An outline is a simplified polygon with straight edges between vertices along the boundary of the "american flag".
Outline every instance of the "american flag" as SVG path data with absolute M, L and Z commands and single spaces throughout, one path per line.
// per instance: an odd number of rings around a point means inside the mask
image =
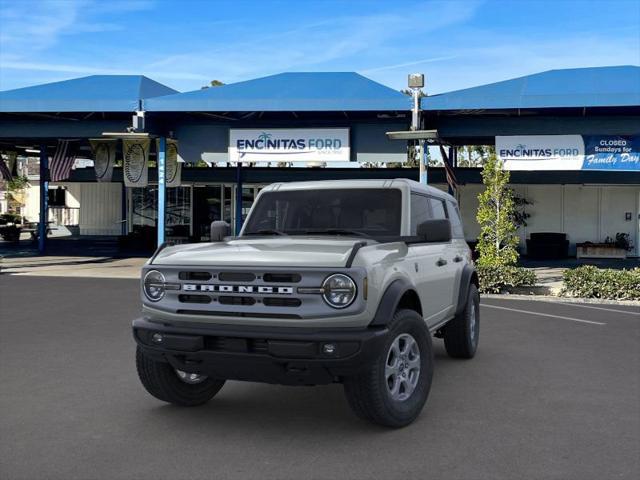
M 13 178 L 13 176 L 11 172 L 4 159 L 0 156 L 0 177 L 7 181 L 11 181 Z
M 440 151 L 442 156 L 445 169 L 446 179 L 448 184 L 451 189 L 455 191 L 457 189 L 458 185 L 456 176 L 449 159 L 443 147 L 444 146 L 440 146 Z
M 58 182 L 69 178 L 71 170 L 76 158 L 77 152 L 77 140 L 58 140 L 56 151 L 50 161 L 49 169 L 50 173 L 50 181 L 54 182 Z

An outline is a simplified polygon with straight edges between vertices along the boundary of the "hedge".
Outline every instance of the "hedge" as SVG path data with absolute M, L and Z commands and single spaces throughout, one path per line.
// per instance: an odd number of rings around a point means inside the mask
M 601 269 L 594 266 L 581 266 L 574 269 L 565 270 L 563 275 L 564 285 L 561 295 L 568 296 L 588 298 L 597 298 L 619 300 L 640 300 L 640 268 L 616 270 L 614 269 Z
M 481 293 L 499 293 L 503 290 L 510 287 L 525 287 L 535 285 L 536 281 L 536 277 L 534 271 L 522 267 L 510 266 L 477 266 L 477 271 L 479 279 Z

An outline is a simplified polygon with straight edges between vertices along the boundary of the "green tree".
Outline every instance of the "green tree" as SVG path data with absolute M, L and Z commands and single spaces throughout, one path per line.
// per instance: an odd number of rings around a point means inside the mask
M 481 167 L 489 156 L 495 153 L 495 146 L 475 145 L 466 145 L 458 148 L 458 167 Z
M 516 264 L 519 256 L 517 249 L 519 241 L 516 233 L 518 228 L 514 222 L 515 210 L 515 204 L 513 192 L 508 186 L 510 175 L 509 171 L 504 170 L 502 163 L 494 154 L 490 154 L 484 163 L 482 174 L 485 190 L 478 196 L 479 204 L 477 215 L 477 220 L 481 228 L 477 249 L 479 253 L 478 265 L 482 267 L 501 266 L 511 266 Z
M 215 79 L 211 81 L 209 85 L 204 85 L 206 86 L 201 87 L 201 89 L 206 89 L 212 87 L 217 87 L 225 85 L 223 82 L 216 79 Z

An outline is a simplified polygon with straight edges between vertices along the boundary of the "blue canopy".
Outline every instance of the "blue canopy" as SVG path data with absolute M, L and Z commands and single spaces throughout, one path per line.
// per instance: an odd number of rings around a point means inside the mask
M 186 111 L 193 112 L 288 111 L 406 111 L 411 109 L 411 98 L 398 91 L 373 81 L 354 72 L 306 72 L 302 73 L 284 73 L 222 86 L 154 98 L 144 102 L 145 111 L 167 112 Z
M 173 89 L 141 75 L 94 75 L 69 80 L 4 91 L 0 92 L 0 112 L 24 113 L 29 112 L 131 112 L 139 109 L 140 100 L 157 96 L 178 93 Z
M 476 87 L 426 97 L 422 99 L 422 108 L 427 111 L 452 110 L 525 109 L 640 106 L 640 66 L 613 66 L 611 67 L 600 67 L 554 70 Z

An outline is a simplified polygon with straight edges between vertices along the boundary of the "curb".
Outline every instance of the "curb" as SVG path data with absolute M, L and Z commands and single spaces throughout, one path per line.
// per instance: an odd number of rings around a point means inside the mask
M 602 305 L 610 305 L 631 306 L 640 307 L 640 301 L 632 300 L 616 300 L 592 298 L 561 297 L 549 295 L 524 294 L 510 293 L 503 294 L 481 294 L 481 298 L 522 300 L 535 301 L 540 301 L 550 303 L 582 303 Z

